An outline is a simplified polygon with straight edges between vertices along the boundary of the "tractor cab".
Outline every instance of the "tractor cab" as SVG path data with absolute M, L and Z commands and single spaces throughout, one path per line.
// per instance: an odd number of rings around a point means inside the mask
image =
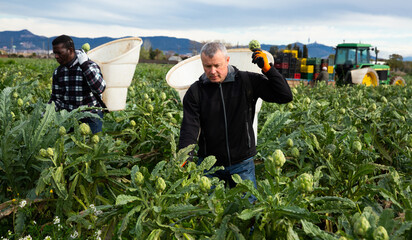
M 353 68 L 359 68 L 353 65 L 359 65 L 363 64 L 370 65 L 370 45 L 362 44 L 362 46 L 358 46 L 361 44 L 349 44 L 351 45 L 345 44 L 346 45 L 341 44 L 336 48 L 335 63 L 335 64 L 340 65 L 347 65 L 352 67 Z

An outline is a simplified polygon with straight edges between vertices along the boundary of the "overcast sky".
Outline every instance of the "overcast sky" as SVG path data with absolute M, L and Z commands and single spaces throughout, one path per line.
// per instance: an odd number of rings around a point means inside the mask
M 220 40 L 233 44 L 245 45 L 254 38 L 265 44 L 279 45 L 300 42 L 305 44 L 315 42 L 331 46 L 344 42 L 369 43 L 381 50 L 380 56 L 384 57 L 394 53 L 407 57 L 412 55 L 412 0 L 394 0 L 390 1 L 352 0 L 339 1 L 327 0 L 314 1 L 300 0 L 255 0 L 251 1 L 241 0 L 65 0 L 42 1 L 36 0 L 0 0 L 0 31 L 26 29 L 35 34 L 49 37 L 64 34 L 79 37 L 169 36 L 200 41 Z

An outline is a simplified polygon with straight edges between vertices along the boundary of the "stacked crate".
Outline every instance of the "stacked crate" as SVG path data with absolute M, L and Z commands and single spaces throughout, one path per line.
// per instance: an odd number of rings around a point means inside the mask
M 327 67 L 327 70 L 329 74 L 329 79 L 333 79 L 333 64 L 329 64 L 329 60 L 328 59 L 314 58 L 302 58 L 301 61 L 302 64 L 301 69 L 301 75 L 302 79 L 306 79 L 311 80 L 316 79 L 319 74 L 322 70 L 323 67 Z
M 297 58 L 298 52 L 297 50 L 284 50 L 280 55 L 275 58 L 275 67 L 279 72 L 281 74 L 286 78 L 295 78 L 300 79 L 300 60 Z
M 334 63 L 333 59 L 329 59 L 328 62 L 328 67 L 327 65 L 329 76 L 329 80 L 333 79 L 334 65 L 333 67 Z
M 306 58 L 302 58 L 301 61 L 301 78 L 304 79 L 309 79 L 309 80 L 313 79 L 314 68 L 313 65 L 308 64 L 308 59 Z
M 307 63 L 308 66 L 313 66 L 313 75 L 311 79 L 316 79 L 318 76 L 322 68 L 322 64 L 323 60 L 320 58 L 308 58 L 306 63 Z

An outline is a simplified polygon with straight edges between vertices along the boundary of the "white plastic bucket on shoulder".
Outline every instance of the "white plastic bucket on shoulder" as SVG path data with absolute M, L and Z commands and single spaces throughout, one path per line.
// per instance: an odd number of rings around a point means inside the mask
M 89 51 L 88 55 L 90 59 L 98 64 L 101 69 L 106 84 L 106 88 L 103 94 L 103 100 L 110 111 L 124 110 L 126 105 L 127 91 L 132 81 L 135 70 L 139 60 L 140 50 L 142 43 L 142 39 L 135 37 L 126 38 L 115 40 L 99 46 Z
M 169 86 L 175 89 L 179 94 L 181 102 L 185 94 L 188 89 L 204 72 L 200 57 L 200 55 L 197 55 L 180 62 L 171 68 L 168 72 L 166 76 L 166 80 Z M 239 70 L 252 72 L 261 73 L 261 70 L 256 64 L 252 63 L 252 57 L 253 52 L 246 48 L 240 49 L 229 49 L 228 54 L 230 58 L 229 63 L 230 64 L 238 68 Z M 256 104 L 253 127 L 256 141 L 257 141 L 257 134 L 258 114 L 261 108 L 262 100 L 259 98 Z M 263 51 L 267 56 L 269 62 L 274 62 L 273 56 L 267 51 Z

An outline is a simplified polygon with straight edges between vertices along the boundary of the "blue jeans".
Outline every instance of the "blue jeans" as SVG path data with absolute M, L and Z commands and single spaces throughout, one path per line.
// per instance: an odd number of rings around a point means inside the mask
M 86 118 L 80 120 L 81 122 L 86 123 L 90 126 L 92 133 L 95 134 L 102 131 L 102 122 L 101 118 L 103 118 L 103 112 L 99 110 L 97 113 L 100 118 L 96 117 L 97 118 L 92 117 Z
M 229 186 L 231 188 L 235 187 L 236 185 L 231 176 L 234 174 L 238 174 L 241 178 L 243 180 L 251 180 L 256 188 L 257 188 L 255 173 L 254 157 L 251 157 L 237 164 L 226 167 L 225 168 L 224 170 L 219 170 L 212 174 L 208 174 L 205 176 L 212 177 L 216 177 L 220 179 L 220 180 L 224 180 Z M 252 194 L 249 198 L 249 202 L 252 203 L 257 200 L 255 196 L 253 195 Z M 200 158 L 199 157 L 199 165 L 203 160 L 204 159 Z

